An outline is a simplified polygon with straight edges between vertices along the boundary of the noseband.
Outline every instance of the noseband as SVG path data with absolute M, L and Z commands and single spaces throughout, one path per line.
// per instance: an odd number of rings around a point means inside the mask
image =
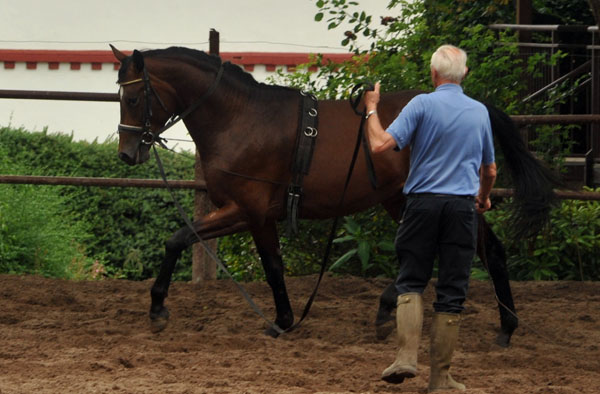
M 159 103 L 165 112 L 169 113 L 164 103 L 151 83 L 148 72 L 146 67 L 143 68 L 142 78 L 137 79 L 125 82 L 119 82 L 120 87 L 138 83 L 144 83 L 144 109 L 142 122 L 143 126 L 136 126 L 119 123 L 118 128 L 118 133 L 127 132 L 141 134 L 140 139 L 140 145 L 151 145 L 155 143 L 163 145 L 163 139 L 159 135 L 196 110 L 216 89 L 222 77 L 224 69 L 223 63 L 221 63 L 215 79 L 209 89 L 183 112 L 177 116 L 174 112 L 162 128 L 155 132 L 151 130 L 152 107 L 152 97 L 155 96 Z

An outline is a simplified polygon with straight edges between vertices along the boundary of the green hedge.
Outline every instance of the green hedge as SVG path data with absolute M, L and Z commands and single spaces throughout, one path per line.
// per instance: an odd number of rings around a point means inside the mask
M 57 215 L 56 228 L 60 227 L 61 217 L 73 217 L 76 223 L 84 223 L 91 235 L 83 246 L 85 254 L 108 275 L 132 279 L 143 279 L 156 275 L 164 249 L 164 241 L 183 224 L 167 190 L 158 189 L 58 186 L 49 187 L 22 185 L 14 186 L 0 185 L 3 190 L 13 189 L 15 193 L 32 194 L 44 199 L 51 194 L 60 197 L 60 211 L 57 206 L 54 211 Z M 2 172 L 10 174 L 86 177 L 137 178 L 160 178 L 154 161 L 142 166 L 128 166 L 117 158 L 117 141 L 102 143 L 74 142 L 71 136 L 60 134 L 50 134 L 45 131 L 32 133 L 21 129 L 1 128 L 0 133 L 0 148 L 2 152 Z M 163 151 L 162 156 L 169 179 L 193 179 L 194 155 L 187 153 L 181 155 Z M 181 203 L 191 212 L 193 192 L 178 190 L 176 194 Z M 18 163 L 18 168 L 10 168 L 6 163 Z M 182 276 L 189 276 L 188 267 Z M 43 208 L 36 213 L 43 214 Z
M 70 278 L 91 278 L 114 277 L 140 280 L 156 276 L 164 251 L 164 243 L 183 223 L 167 190 L 106 187 L 0 185 L 0 272 L 31 273 Z M 534 240 L 513 241 L 507 236 L 508 208 L 503 202 L 485 215 L 506 247 L 510 277 L 516 280 L 553 279 L 600 280 L 600 202 L 565 200 L 553 211 L 550 226 Z M 116 157 L 117 142 L 100 143 L 74 142 L 70 136 L 43 132 L 32 133 L 21 129 L 0 128 L 0 172 L 4 174 L 78 176 L 124 178 L 160 178 L 154 159 L 141 166 L 127 166 Z M 381 207 L 374 207 L 362 213 L 346 218 L 340 226 L 329 263 L 333 272 L 353 275 L 394 277 L 398 268 L 392 246 L 396 226 Z M 288 275 L 303 275 L 318 272 L 331 224 L 327 221 L 300 221 L 300 234 L 291 238 L 281 236 L 281 248 Z M 265 279 L 251 236 L 246 233 L 219 238 L 218 254 L 237 280 Z M 193 154 L 160 151 L 169 179 L 193 179 Z M 191 279 L 191 252 L 187 251 L 178 264 L 174 279 Z M 175 194 L 188 213 L 192 213 L 193 191 L 179 190 Z M 476 266 L 473 273 L 485 278 L 485 272 Z M 285 235 L 284 223 L 280 223 L 280 234 Z
M 0 185 L 0 192 L 3 196 L 10 192 L 29 196 L 36 203 L 29 208 L 31 218 L 24 218 L 17 214 L 11 216 L 11 209 L 1 219 L 6 232 L 14 238 L 18 231 L 7 223 L 23 223 L 26 227 L 37 228 L 36 220 L 49 223 L 55 229 L 71 229 L 73 234 L 65 238 L 74 239 L 77 234 L 84 235 L 78 245 L 86 263 L 76 276 L 66 264 L 63 274 L 43 271 L 47 275 L 71 277 L 78 276 L 97 277 L 99 272 L 106 276 L 140 280 L 156 276 L 164 253 L 164 242 L 184 224 L 167 190 L 163 189 L 100 187 Z M 72 140 L 70 135 L 26 131 L 22 129 L 0 128 L 0 171 L 5 174 L 123 178 L 161 178 L 154 159 L 140 166 L 128 166 L 117 158 L 117 142 L 93 143 Z M 301 222 L 301 235 L 290 239 L 281 237 L 281 245 L 288 273 L 295 276 L 317 272 L 330 222 Z M 235 278 L 242 280 L 265 279 L 251 236 L 247 233 L 220 238 L 218 254 L 230 268 Z M 194 179 L 194 155 L 188 152 L 178 153 L 161 150 L 160 155 L 169 179 Z M 186 251 L 176 268 L 174 279 L 191 279 L 191 251 Z M 191 216 L 194 192 L 187 190 L 175 190 L 176 197 Z M 13 259 L 9 260 L 1 256 L 0 272 L 35 272 L 17 269 L 20 264 Z M 48 210 L 45 199 L 53 198 L 53 210 Z M 2 237 L 3 243 L 0 249 L 11 249 Z M 23 239 L 22 243 L 36 244 L 34 240 Z M 285 233 L 283 226 L 279 233 Z

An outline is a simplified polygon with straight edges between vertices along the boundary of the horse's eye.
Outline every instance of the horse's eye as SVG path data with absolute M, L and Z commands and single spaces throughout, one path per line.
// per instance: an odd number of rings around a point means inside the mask
M 127 103 L 131 106 L 136 106 L 139 102 L 139 98 L 137 97 L 129 97 L 131 98 L 127 98 Z

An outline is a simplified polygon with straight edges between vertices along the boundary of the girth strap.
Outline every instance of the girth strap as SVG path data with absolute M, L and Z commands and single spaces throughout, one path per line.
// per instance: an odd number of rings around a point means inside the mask
M 302 196 L 302 184 L 304 175 L 308 174 L 310 167 L 314 150 L 314 147 L 318 133 L 318 102 L 315 96 L 302 92 L 302 96 L 300 102 L 298 128 L 291 171 L 292 175 L 292 180 L 288 188 L 287 205 L 287 232 L 289 236 L 298 232 L 297 219 L 298 221 L 299 208 Z

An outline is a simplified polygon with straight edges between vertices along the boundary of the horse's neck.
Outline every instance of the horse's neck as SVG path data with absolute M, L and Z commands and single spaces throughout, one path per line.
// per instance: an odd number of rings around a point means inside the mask
M 222 81 L 208 100 L 185 123 L 203 159 L 208 161 L 217 160 L 222 167 L 225 160 L 230 166 L 242 157 L 253 154 L 264 155 L 282 148 L 281 144 L 293 145 L 293 137 L 296 131 L 298 116 L 298 96 L 292 91 L 282 89 L 281 91 L 261 85 L 249 86 L 236 86 L 236 81 L 229 81 L 225 75 Z

